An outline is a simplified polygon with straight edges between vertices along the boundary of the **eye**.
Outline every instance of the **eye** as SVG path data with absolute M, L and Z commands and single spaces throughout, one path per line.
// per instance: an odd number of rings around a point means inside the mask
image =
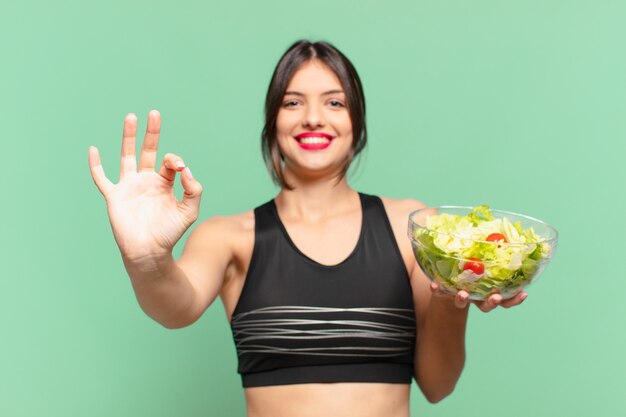
M 288 100 L 283 103 L 283 107 L 288 107 L 286 108 L 293 107 L 294 107 L 298 105 L 300 103 L 296 100 Z
M 342 108 L 340 107 L 345 107 L 343 103 L 341 101 L 334 99 L 332 100 L 330 100 L 329 104 L 333 107 Z

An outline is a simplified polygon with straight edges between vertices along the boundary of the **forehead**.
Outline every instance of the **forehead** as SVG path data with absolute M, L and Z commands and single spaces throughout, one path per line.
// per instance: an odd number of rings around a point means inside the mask
M 305 93 L 309 92 L 313 93 L 334 90 L 341 90 L 343 89 L 340 81 L 336 74 L 325 64 L 318 60 L 312 60 L 303 64 L 294 74 L 288 85 L 287 90 L 293 90 Z

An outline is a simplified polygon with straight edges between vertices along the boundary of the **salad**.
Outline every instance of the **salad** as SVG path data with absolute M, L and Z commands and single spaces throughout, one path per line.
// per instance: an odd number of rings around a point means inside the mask
M 436 280 L 446 290 L 453 292 L 466 289 L 472 299 L 483 299 L 494 293 L 500 293 L 505 298 L 512 296 L 538 273 L 548 261 L 554 248 L 544 237 L 537 235 L 532 227 L 524 229 L 519 221 L 513 223 L 505 217 L 495 218 L 488 206 L 484 205 L 473 208 L 469 214 L 463 215 L 444 213 L 428 216 L 422 227 L 412 228 L 412 237 L 415 254 L 419 264 L 430 279 Z

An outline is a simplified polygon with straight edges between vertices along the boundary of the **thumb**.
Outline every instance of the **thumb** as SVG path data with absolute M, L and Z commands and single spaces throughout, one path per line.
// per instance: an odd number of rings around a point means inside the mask
M 193 176 L 189 167 L 185 167 L 181 174 L 181 183 L 184 189 L 184 193 L 181 204 L 182 208 L 193 217 L 194 222 L 198 215 L 202 191 L 203 190 L 201 185 Z

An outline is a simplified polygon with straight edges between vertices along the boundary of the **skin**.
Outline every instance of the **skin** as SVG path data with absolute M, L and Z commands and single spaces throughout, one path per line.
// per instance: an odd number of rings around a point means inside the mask
M 140 305 L 149 316 L 167 328 L 180 328 L 194 323 L 219 295 L 230 320 L 244 284 L 254 245 L 254 215 L 252 210 L 238 215 L 211 218 L 196 225 L 186 242 L 181 258 L 175 262 L 171 254 L 174 245 L 197 218 L 202 188 L 178 155 L 167 153 L 157 174 L 155 167 L 161 116 L 154 110 L 150 115 L 138 167 L 135 156 L 136 116 L 130 115 L 125 119 L 120 182 L 114 185 L 106 177 L 96 148 L 90 147 L 89 162 L 94 182 L 105 198 L 114 235 Z M 328 265 L 338 264 L 353 251 L 360 233 L 361 211 L 357 192 L 348 185 L 346 178 L 337 180 L 351 147 L 352 129 L 345 98 L 340 82 L 332 71 L 316 60 L 302 65 L 290 82 L 277 120 L 278 142 L 285 161 L 284 174 L 293 190 L 282 189 L 275 199 L 280 217 L 294 243 L 303 253 L 320 263 Z M 409 276 L 416 308 L 417 334 L 415 360 L 415 380 L 427 399 L 435 403 L 450 394 L 457 382 L 465 363 L 465 330 L 469 305 L 474 304 L 485 313 L 499 306 L 507 308 L 520 304 L 528 294 L 523 292 L 504 302 L 498 294 L 483 302 L 468 301 L 468 293 L 460 292 L 454 298 L 445 294 L 426 278 L 416 263 L 406 232 L 408 213 L 424 206 L 420 201 L 382 198 Z M 410 384 L 334 383 L 330 384 L 299 384 L 245 389 L 248 417 L 361 416 L 405 417 L 409 415 Z M 305 131 L 325 132 L 335 137 L 327 149 L 314 151 L 301 149 L 293 136 Z M 178 172 L 186 194 L 180 202 L 173 197 L 173 185 Z

